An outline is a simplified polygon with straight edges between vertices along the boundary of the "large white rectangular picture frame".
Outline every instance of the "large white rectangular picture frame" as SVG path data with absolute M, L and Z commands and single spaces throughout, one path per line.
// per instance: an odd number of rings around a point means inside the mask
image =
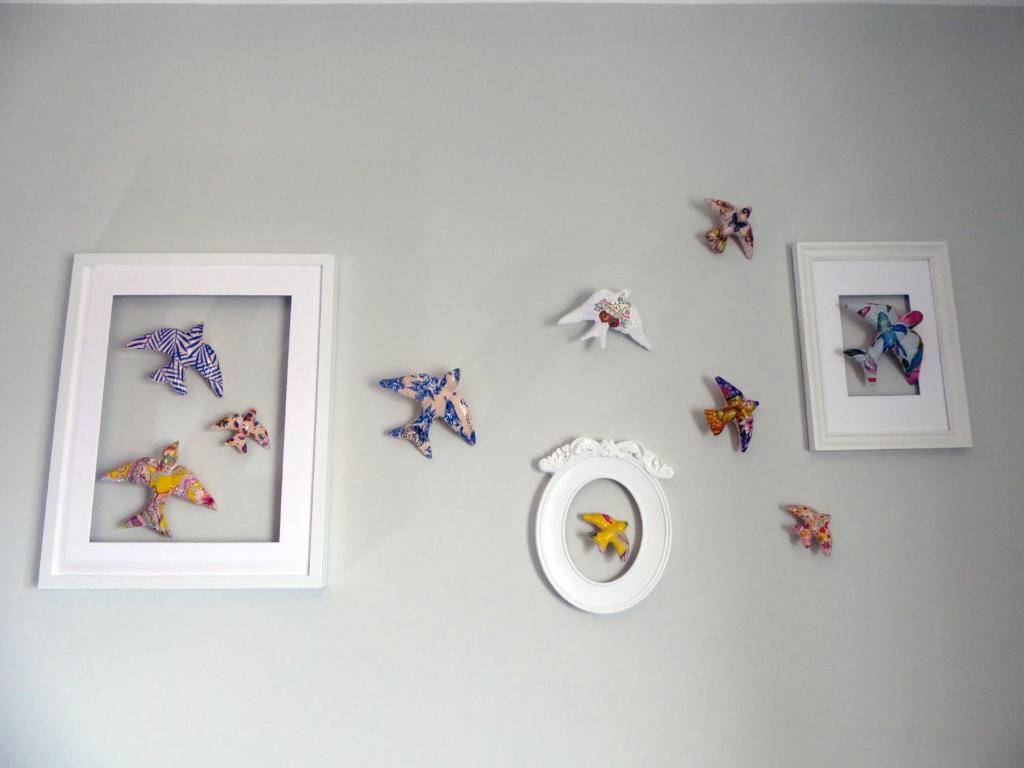
M 39 588 L 230 588 L 323 587 L 326 579 L 325 558 L 328 493 L 329 441 L 335 320 L 335 257 L 321 254 L 77 254 L 74 258 L 56 410 L 38 584 Z M 273 542 L 106 542 L 89 540 L 109 334 L 113 302 L 117 295 L 287 296 L 290 300 L 282 462 L 279 536 Z
M 813 450 L 840 450 L 957 448 L 973 446 L 947 246 L 944 242 L 797 242 L 792 253 L 801 341 L 809 447 Z M 839 295 L 911 295 L 916 309 L 925 315 L 917 329 L 925 346 L 918 395 L 854 397 L 846 390 L 846 367 L 852 363 L 843 353 Z

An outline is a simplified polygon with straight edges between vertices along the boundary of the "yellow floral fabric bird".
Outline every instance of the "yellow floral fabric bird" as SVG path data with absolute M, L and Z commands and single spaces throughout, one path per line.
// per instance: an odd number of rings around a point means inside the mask
M 217 506 L 213 498 L 191 470 L 178 463 L 179 443 L 175 441 L 163 449 L 161 457 L 143 457 L 124 464 L 102 475 L 101 479 L 118 483 L 124 482 L 147 486 L 152 494 L 145 510 L 130 517 L 122 526 L 126 528 L 137 527 L 149 528 L 166 537 L 173 536 L 163 509 L 170 496 L 176 496 L 192 503 L 216 510 Z
M 606 514 L 600 513 L 588 513 L 581 516 L 583 520 L 597 527 L 599 530 L 591 533 L 590 537 L 603 554 L 610 543 L 615 549 L 621 562 L 625 562 L 629 556 L 630 548 L 630 543 L 624 532 L 628 525 L 627 522 L 618 520 Z

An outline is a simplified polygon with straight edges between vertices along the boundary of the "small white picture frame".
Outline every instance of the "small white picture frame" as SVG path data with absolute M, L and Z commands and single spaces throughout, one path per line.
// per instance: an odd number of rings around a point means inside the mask
M 603 614 L 624 611 L 644 599 L 656 586 L 668 562 L 672 538 L 670 509 L 659 480 L 671 478 L 675 472 L 656 455 L 631 441 L 618 442 L 580 437 L 561 447 L 539 461 L 539 468 L 550 475 L 538 506 L 534 533 L 536 550 L 542 570 L 554 590 L 570 604 L 584 611 Z M 566 523 L 574 498 L 586 484 L 603 479 L 618 482 L 634 500 L 642 531 L 642 543 L 630 556 L 632 561 L 623 573 L 610 581 L 598 582 L 586 577 L 575 564 L 570 554 Z
M 319 587 L 324 586 L 329 445 L 336 290 L 334 256 L 298 254 L 79 254 L 74 257 L 54 428 L 38 583 L 39 588 L 228 588 Z M 274 537 L 260 540 L 228 534 L 216 540 L 169 540 L 137 527 L 134 540 L 94 536 L 94 496 L 102 468 L 98 463 L 101 428 L 104 423 L 104 392 L 111 351 L 123 349 L 126 339 L 114 338 L 111 323 L 116 303 L 179 300 L 195 304 L 199 296 L 211 302 L 265 301 L 278 299 L 287 309 L 280 323 L 283 353 L 279 356 L 280 402 L 271 434 L 277 463 L 272 478 L 254 462 L 270 461 L 258 446 L 245 457 L 222 443 L 226 434 L 209 432 L 209 422 L 187 425 L 196 437 L 191 442 L 215 462 L 236 462 L 237 475 L 230 480 L 192 464 L 183 444 L 181 463 L 190 467 L 208 488 L 233 484 L 244 487 L 248 477 L 275 489 Z M 216 398 L 196 371 L 188 372 L 189 398 L 202 403 L 205 413 L 239 411 L 253 405 L 230 396 L 245 376 L 258 376 L 250 360 L 234 355 L 235 382 L 225 376 L 224 398 Z M 140 377 L 126 385 L 140 388 L 154 404 L 178 397 L 163 384 Z M 137 452 L 123 456 L 123 460 L 160 453 L 162 442 L 140 430 Z M 127 349 L 132 364 L 148 367 L 159 364 L 159 353 Z M 167 509 L 177 516 L 197 507 L 172 498 Z M 145 503 L 142 487 L 134 486 L 133 503 Z M 239 331 L 238 327 L 220 329 L 224 341 Z M 185 422 L 180 411 L 163 424 Z M 259 344 L 253 344 L 253 360 L 260 360 Z M 228 364 L 222 351 L 218 353 L 222 365 Z
M 944 242 L 884 242 L 846 243 L 797 243 L 792 253 L 801 341 L 808 437 L 811 450 L 842 450 L 952 448 L 973 446 L 947 247 Z M 866 322 L 856 329 L 858 318 L 843 306 L 848 300 L 886 303 L 896 301 L 923 314 L 923 319 L 914 329 L 922 340 L 923 355 L 919 380 L 908 390 L 906 378 L 887 352 L 879 362 L 877 378 L 881 383 L 865 387 L 857 382 L 861 372 L 854 359 L 843 354 L 844 347 L 866 345 L 874 332 Z M 861 336 L 854 345 L 849 342 L 851 332 Z

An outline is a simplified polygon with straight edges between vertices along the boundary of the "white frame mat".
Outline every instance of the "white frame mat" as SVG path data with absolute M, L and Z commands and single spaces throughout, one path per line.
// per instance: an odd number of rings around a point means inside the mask
M 612 613 L 626 610 L 644 599 L 657 584 L 667 564 L 671 546 L 672 530 L 669 505 L 659 480 L 671 478 L 675 472 L 651 452 L 630 441 L 617 442 L 580 437 L 539 461 L 539 469 L 551 475 L 538 506 L 535 531 L 535 544 L 542 570 L 555 591 L 570 604 L 584 611 L 595 613 Z M 629 568 L 617 578 L 607 582 L 597 582 L 583 575 L 573 562 L 566 537 L 566 520 L 574 498 L 585 485 L 597 479 L 608 479 L 619 483 L 634 499 L 641 525 L 642 539 Z
M 326 521 L 331 387 L 335 316 L 334 256 L 297 254 L 77 254 L 74 258 L 57 403 L 38 583 L 40 588 L 201 588 L 322 587 L 325 582 Z M 275 542 L 91 542 L 90 523 L 97 472 L 97 454 L 113 298 L 119 295 L 290 296 L 290 314 L 284 422 L 279 537 Z
M 792 254 L 800 330 L 809 443 L 812 450 L 847 450 L 969 447 L 973 446 L 947 248 L 943 242 L 875 242 L 867 243 L 797 243 Z M 850 359 L 843 355 L 840 295 L 908 295 L 925 317 L 917 328 L 925 347 L 917 395 L 852 396 L 847 390 L 846 379 Z

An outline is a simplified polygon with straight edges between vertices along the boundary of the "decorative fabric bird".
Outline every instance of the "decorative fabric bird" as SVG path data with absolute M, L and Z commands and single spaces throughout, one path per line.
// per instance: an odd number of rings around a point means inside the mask
M 216 510 L 215 501 L 192 471 L 178 463 L 178 442 L 174 442 L 164 448 L 161 458 L 149 457 L 138 458 L 104 474 L 101 479 L 120 483 L 124 482 L 148 486 L 153 493 L 144 511 L 131 516 L 122 527 L 147 527 L 167 537 L 173 536 L 164 513 L 164 506 L 170 496 L 176 496 L 192 503 Z
M 415 420 L 403 426 L 390 430 L 388 434 L 410 441 L 427 458 L 433 457 L 429 436 L 430 427 L 435 419 L 441 419 L 470 445 L 476 444 L 476 434 L 472 424 L 468 405 L 455 389 L 461 378 L 460 369 L 456 368 L 439 378 L 424 373 L 397 378 L 383 379 L 378 383 L 381 387 L 418 401 L 421 406 L 420 414 Z
M 832 535 L 829 527 L 830 515 L 818 512 L 811 507 L 800 505 L 789 505 L 786 509 L 800 521 L 793 527 L 793 531 L 798 534 L 805 549 L 810 549 L 812 542 L 812 538 L 817 540 L 824 555 L 829 556 L 832 550 Z
M 711 249 L 719 254 L 724 251 L 730 236 L 736 237 L 747 259 L 752 259 L 754 246 L 754 238 L 749 218 L 753 209 L 749 207 L 738 209 L 730 203 L 723 200 L 709 198 L 704 201 L 718 217 L 719 225 L 705 233 L 705 237 Z
M 247 438 L 253 438 L 260 446 L 269 447 L 270 441 L 268 430 L 256 417 L 256 408 L 251 408 L 243 415 L 236 413 L 225 417 L 209 428 L 213 430 L 220 430 L 225 429 L 234 430 L 235 434 L 225 441 L 225 445 L 235 447 L 241 454 L 247 454 Z
M 601 348 L 605 348 L 608 330 L 612 329 L 628 336 L 645 349 L 651 350 L 651 346 L 644 333 L 640 313 L 628 300 L 630 290 L 613 291 L 608 289 L 602 289 L 595 292 L 578 307 L 564 316 L 557 323 L 561 325 L 589 321 L 594 323 L 580 339 L 597 338 Z
M 728 422 L 734 421 L 739 432 L 741 443 L 741 452 L 745 452 L 751 440 L 754 423 L 752 414 L 758 406 L 760 402 L 746 399 L 741 391 L 722 378 L 716 375 L 715 380 L 719 387 L 726 402 L 726 409 L 706 409 L 704 413 L 713 434 L 718 435 L 722 432 Z
M 583 520 L 595 526 L 600 530 L 588 534 L 603 554 L 610 543 L 615 549 L 621 562 L 625 563 L 628 558 L 630 550 L 630 543 L 625 533 L 628 523 L 614 518 L 609 515 L 601 513 L 589 513 L 581 515 Z
M 184 381 L 186 368 L 193 368 L 208 381 L 216 397 L 223 397 L 223 376 L 216 353 L 210 345 L 203 342 L 204 323 L 198 323 L 186 331 L 170 328 L 163 328 L 135 338 L 126 344 L 126 348 L 157 351 L 170 357 L 169 362 L 148 375 L 155 382 L 165 382 L 180 396 L 188 395 L 188 391 Z
M 854 311 L 874 329 L 876 334 L 867 350 L 853 348 L 844 350 L 844 354 L 852 358 L 863 366 L 868 384 L 877 384 L 878 363 L 886 352 L 891 353 L 899 362 L 908 382 L 913 385 L 918 382 L 923 356 L 923 343 L 919 334 L 911 330 L 923 320 L 923 314 L 918 311 L 910 311 L 902 315 L 893 306 L 877 303 L 844 303 L 844 308 Z

